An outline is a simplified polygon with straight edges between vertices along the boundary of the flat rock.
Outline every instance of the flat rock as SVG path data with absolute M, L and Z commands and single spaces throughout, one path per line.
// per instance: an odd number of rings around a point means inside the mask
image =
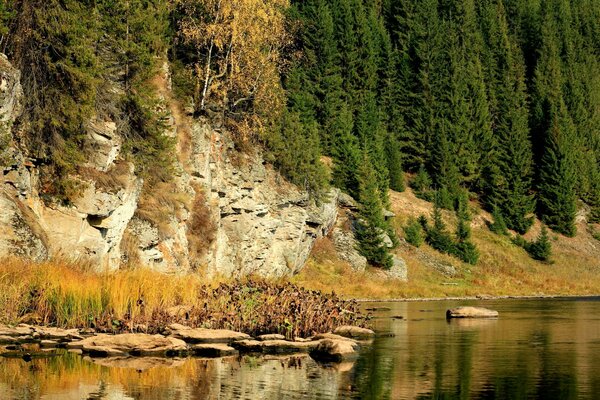
M 314 340 L 321 340 L 325 339 L 338 340 L 349 341 L 355 343 L 356 343 L 356 340 L 351 338 L 332 333 L 320 333 L 322 334 L 318 334 L 313 337 Z
M 261 341 L 274 340 L 284 340 L 286 339 L 284 335 L 278 334 L 265 334 L 257 337 L 257 339 Z
M 365 328 L 358 327 L 354 326 L 342 326 L 335 329 L 333 333 L 344 337 L 356 339 L 361 340 L 367 340 L 373 338 L 375 335 L 375 331 Z
M 34 333 L 34 327 L 27 325 L 19 325 L 15 327 L 11 327 L 4 325 L 0 325 L 0 336 L 10 336 L 17 337 L 26 335 L 30 335 Z
M 39 335 L 40 340 L 41 339 L 58 340 L 62 341 L 81 340 L 84 338 L 78 333 L 80 332 L 76 329 L 64 329 L 52 327 L 34 327 L 35 334 Z
M 357 353 L 360 347 L 357 343 L 347 340 L 324 339 L 320 341 L 319 345 L 315 349 L 310 352 L 311 357 L 318 361 L 333 362 L 343 362 L 357 357 Z
M 283 354 L 304 353 L 312 351 L 319 345 L 320 341 L 298 342 L 294 342 L 282 340 L 269 340 L 265 341 L 251 340 L 244 340 L 233 343 L 232 345 L 242 352 L 248 352 L 270 354 Z
M 194 355 L 202 357 L 221 357 L 235 355 L 239 353 L 236 349 L 226 344 L 222 343 L 203 343 L 199 344 L 195 344 L 191 346 L 191 350 Z
M 187 346 L 185 342 L 179 339 L 171 337 L 165 337 L 161 335 L 135 334 L 123 334 L 115 335 L 102 334 L 84 339 L 82 341 L 70 343 L 66 348 L 73 349 L 80 348 L 85 353 L 94 356 L 123 356 L 127 355 L 138 356 L 172 356 L 182 354 L 187 352 Z
M 466 307 L 459 307 L 447 310 L 446 314 L 446 318 L 450 319 L 453 318 L 498 318 L 498 312 L 494 310 L 478 307 L 464 306 Z
M 229 330 L 221 329 L 192 328 L 177 324 L 173 324 L 168 327 L 171 331 L 171 335 L 173 338 L 180 339 L 188 343 L 230 343 L 235 341 L 251 339 L 251 337 L 244 333 Z

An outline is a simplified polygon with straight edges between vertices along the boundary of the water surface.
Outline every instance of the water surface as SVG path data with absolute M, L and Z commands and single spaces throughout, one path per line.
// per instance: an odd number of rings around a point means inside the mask
M 365 307 L 387 307 L 391 310 L 373 311 L 375 328 L 380 335 L 370 346 L 364 346 L 357 361 L 336 365 L 319 364 L 307 356 L 265 357 L 244 356 L 215 359 L 144 359 L 135 361 L 120 359 L 91 359 L 69 354 L 26 362 L 21 359 L 0 359 L 0 399 L 138 399 L 161 400 L 216 399 L 594 399 L 600 398 L 600 298 L 578 299 L 416 302 L 404 303 L 368 303 Z M 445 309 L 460 305 L 480 305 L 499 310 L 499 320 L 445 320 Z

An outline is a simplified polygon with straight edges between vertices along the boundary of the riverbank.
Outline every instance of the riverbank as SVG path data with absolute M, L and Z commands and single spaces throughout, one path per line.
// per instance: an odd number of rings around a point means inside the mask
M 276 333 L 288 338 L 312 336 L 317 333 L 329 332 L 342 325 L 364 326 L 367 322 L 361 314 L 357 302 L 344 299 L 335 294 L 306 289 L 288 282 L 273 282 L 251 279 L 211 283 L 198 274 L 170 276 L 144 269 L 136 269 L 98 273 L 81 264 L 50 262 L 34 264 L 16 260 L 6 260 L 0 263 L 0 323 L 15 325 L 20 323 L 67 328 L 90 328 L 97 332 L 108 333 L 139 332 L 152 334 L 159 333 L 171 324 L 178 323 L 195 328 L 226 329 L 243 332 L 252 336 Z

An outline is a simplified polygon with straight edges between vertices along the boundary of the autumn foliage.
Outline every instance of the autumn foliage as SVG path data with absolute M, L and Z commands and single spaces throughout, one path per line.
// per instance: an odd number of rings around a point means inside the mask
M 217 109 L 226 112 L 228 122 L 244 135 L 248 135 L 256 128 L 262 125 L 268 113 L 282 109 L 285 99 L 280 82 L 281 50 L 289 40 L 289 36 L 286 32 L 284 11 L 289 5 L 289 0 L 236 0 L 232 1 L 214 0 L 178 0 L 179 22 L 179 36 L 181 43 L 187 50 L 186 66 L 191 70 L 194 81 L 194 89 L 193 94 L 195 111 L 201 113 L 209 109 Z

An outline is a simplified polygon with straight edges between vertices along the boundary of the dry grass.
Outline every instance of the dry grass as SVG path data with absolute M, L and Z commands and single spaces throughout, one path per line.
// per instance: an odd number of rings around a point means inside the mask
M 171 216 L 176 215 L 184 209 L 189 210 L 190 196 L 185 193 L 178 192 L 175 183 L 171 182 L 159 182 L 152 186 L 145 185 L 139 200 L 136 212 L 136 216 L 151 223 L 157 227 L 160 237 L 164 238 L 168 237 L 174 233 L 171 223 L 172 223 Z
M 203 282 L 199 276 L 180 277 L 163 275 L 145 270 L 135 269 L 110 273 L 96 273 L 84 265 L 66 262 L 51 262 L 35 264 L 15 259 L 3 261 L 0 266 L 0 321 L 7 323 L 17 323 L 25 318 L 34 322 L 64 326 L 87 327 L 91 326 L 120 329 L 126 328 L 126 324 L 132 321 L 143 323 L 149 319 L 154 312 L 182 304 L 191 305 L 198 303 L 198 291 Z
M 489 231 L 486 222 L 493 219 L 472 201 L 473 219 L 472 223 L 473 239 L 481 254 L 479 263 L 475 266 L 464 264 L 452 257 L 440 254 L 426 245 L 416 248 L 404 243 L 394 252 L 408 263 L 409 282 L 402 282 L 385 279 L 377 269 L 370 269 L 364 273 L 354 273 L 347 264 L 338 258 L 328 239 L 318 243 L 307 266 L 293 281 L 306 287 L 327 290 L 333 288 L 344 296 L 373 299 L 488 295 L 492 296 L 517 295 L 600 295 L 600 242 L 593 237 L 593 232 L 583 223 L 579 224 L 577 237 L 569 238 L 552 233 L 553 254 L 551 263 L 542 263 L 531 259 L 525 251 L 511 242 L 510 238 L 499 236 Z M 432 204 L 417 198 L 409 189 L 403 193 L 390 192 L 392 210 L 397 216 L 395 226 L 399 237 L 403 237 L 402 225 L 411 217 L 417 217 L 422 214 L 429 216 L 432 210 Z M 434 267 L 437 264 L 452 265 L 456 270 L 456 274 L 450 277 Z M 539 234 L 542 225 L 538 221 L 526 236 L 530 241 Z M 444 212 L 444 219 L 453 230 L 457 219 L 449 212 Z
M 189 245 L 190 259 L 196 261 L 200 259 L 207 251 L 209 247 L 214 240 L 216 232 L 216 224 L 212 217 L 201 187 L 196 188 L 196 196 L 192 205 L 191 216 L 188 222 L 188 227 L 187 236 Z
M 132 269 L 113 272 L 97 273 L 80 264 L 61 262 L 33 264 L 13 259 L 3 261 L 0 265 L 0 322 L 12 324 L 24 322 L 64 327 L 90 327 L 107 332 L 139 331 L 152 333 L 160 332 L 171 323 L 177 322 L 196 327 L 233 329 L 251 334 L 280 333 L 289 337 L 300 336 L 304 337 L 331 330 L 340 325 L 361 325 L 365 323 L 360 314 L 356 302 L 342 300 L 335 295 L 302 289 L 288 282 L 277 283 L 249 278 L 245 280 L 208 284 L 200 275 L 170 276 L 144 269 Z
M 116 161 L 106 172 L 100 171 L 94 168 L 82 166 L 78 168 L 78 175 L 85 180 L 90 182 L 94 182 L 96 189 L 102 190 L 110 193 L 115 192 L 127 185 L 132 174 L 131 171 L 132 166 L 129 162 L 123 161 Z

